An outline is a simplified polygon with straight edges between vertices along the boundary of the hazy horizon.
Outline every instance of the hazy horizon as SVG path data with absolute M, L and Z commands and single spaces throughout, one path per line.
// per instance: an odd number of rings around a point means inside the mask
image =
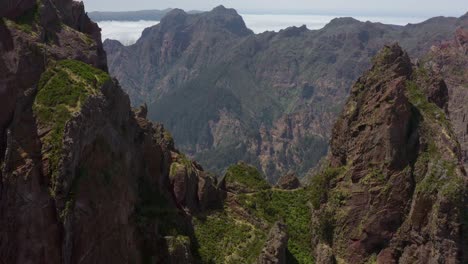
M 267 31 L 278 31 L 293 26 L 299 26 L 306 25 L 308 29 L 318 29 L 322 28 L 337 16 L 315 15 L 286 15 L 264 14 L 260 15 L 250 14 L 240 14 L 243 18 L 248 28 L 258 34 Z M 134 43 L 140 38 L 141 34 L 145 28 L 158 24 L 160 21 L 154 21 L 143 20 L 139 21 L 103 21 L 97 22 L 102 29 L 102 36 L 103 40 L 108 39 L 112 39 L 120 41 L 124 45 L 130 45 Z M 363 22 L 367 21 L 385 23 L 383 24 L 404 25 L 411 23 L 419 23 L 424 21 L 430 17 L 414 17 L 366 16 L 355 16 L 354 18 Z
M 229 8 L 235 8 L 239 13 L 250 14 L 296 14 L 329 15 L 398 16 L 407 16 L 411 15 L 418 16 L 460 16 L 464 14 L 468 11 L 468 6 L 465 0 L 447 0 L 441 8 L 440 1 L 432 0 L 425 1 L 422 6 L 420 1 L 410 0 L 395 0 L 390 2 L 379 0 L 351 0 L 344 2 L 340 0 L 315 1 L 305 0 L 282 0 L 273 2 L 265 0 L 204 0 L 200 1 L 184 0 L 161 0 L 157 2 L 150 0 L 135 0 L 130 2 L 121 0 L 102 0 L 98 1 L 84 0 L 85 5 L 87 12 L 98 11 L 128 11 L 151 10 L 157 9 L 162 10 L 169 8 L 178 8 L 186 10 L 193 10 L 208 11 L 219 5 L 223 5 Z

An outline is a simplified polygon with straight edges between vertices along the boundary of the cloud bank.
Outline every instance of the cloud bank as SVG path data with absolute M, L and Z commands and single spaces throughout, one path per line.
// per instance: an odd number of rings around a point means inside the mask
M 99 27 L 101 27 L 102 31 L 102 39 L 112 39 L 120 41 L 124 45 L 129 45 L 133 44 L 140 38 L 142 33 L 144 29 L 150 27 L 159 23 L 159 21 L 113 21 L 103 21 L 98 23 Z
M 309 15 L 291 15 L 269 14 L 245 14 L 242 15 L 247 26 L 256 33 L 261 33 L 267 31 L 277 31 L 292 26 L 300 26 L 305 25 L 310 29 L 319 29 L 323 27 L 337 16 Z M 115 21 L 103 21 L 98 23 L 102 30 L 102 34 L 103 40 L 108 39 L 112 39 L 120 41 L 123 45 L 130 45 L 135 43 L 140 38 L 142 33 L 145 28 L 158 24 L 160 21 L 139 21 L 135 22 Z M 357 16 L 355 18 L 361 21 L 365 21 L 380 22 L 385 24 L 404 25 L 411 23 L 418 23 L 423 21 L 428 18 L 422 17 L 375 17 Z

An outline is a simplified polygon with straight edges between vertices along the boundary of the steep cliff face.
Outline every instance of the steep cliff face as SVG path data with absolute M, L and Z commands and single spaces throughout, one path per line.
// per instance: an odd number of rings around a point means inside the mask
M 468 169 L 468 80 L 468 31 L 460 27 L 456 32 L 453 40 L 445 42 L 439 45 L 432 47 L 428 55 L 423 57 L 420 63 L 425 67 L 439 73 L 444 79 L 448 87 L 449 94 L 448 110 L 450 119 L 453 125 L 456 134 L 461 145 L 462 155 L 465 165 L 465 169 Z
M 415 57 L 422 55 L 434 44 L 450 38 L 458 26 L 467 26 L 468 18 L 434 18 L 423 23 L 401 27 L 359 21 L 349 18 L 337 18 L 321 30 L 309 30 L 304 27 L 294 27 L 277 32 L 267 32 L 255 35 L 246 28 L 241 17 L 231 10 L 220 7 L 210 12 L 194 15 L 186 14 L 179 10 L 173 11 L 162 20 L 160 24 L 146 30 L 140 40 L 134 45 L 125 47 L 115 41 L 107 41 L 105 45 L 108 55 L 111 74 L 121 81 L 123 88 L 129 93 L 133 104 L 147 102 L 149 106 L 149 119 L 162 121 L 173 134 L 181 149 L 193 156 L 212 170 L 220 173 L 231 164 L 243 160 L 256 165 L 269 177 L 270 182 L 275 183 L 278 177 L 293 169 L 301 178 L 326 154 L 332 126 L 349 93 L 349 87 L 370 66 L 370 59 L 386 42 L 398 40 Z
M 86 16 L 82 2 L 42 0 L 34 1 L 34 5 L 7 6 L 0 20 L 0 104 L 0 154 L 1 169 L 0 194 L 0 259 L 2 263 L 145 263 L 149 261 L 160 263 L 189 263 L 193 260 L 190 237 L 193 233 L 188 215 L 211 206 L 222 197 L 216 180 L 206 174 L 200 166 L 188 160 L 174 148 L 174 141 L 162 126 L 146 120 L 147 108 L 132 111 L 128 97 L 108 74 L 105 54 L 102 49 L 99 28 Z M 173 174 L 173 166 L 179 169 Z
M 364 263 L 372 260 L 381 263 L 461 263 L 464 245 L 461 225 L 466 212 L 465 204 L 467 185 L 467 175 L 462 165 L 460 145 L 445 112 L 448 98 L 447 87 L 437 74 L 412 65 L 408 56 L 397 44 L 384 48 L 374 59 L 373 68 L 359 78 L 352 90 L 343 112 L 334 127 L 328 159 L 329 165 L 323 172 L 312 179 L 313 196 L 312 203 L 316 210 L 313 214 L 314 233 L 316 237 L 313 243 L 316 248 L 331 247 L 336 260 L 348 263 Z

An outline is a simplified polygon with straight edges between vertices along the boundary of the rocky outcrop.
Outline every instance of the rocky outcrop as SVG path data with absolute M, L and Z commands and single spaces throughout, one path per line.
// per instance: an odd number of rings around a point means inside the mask
M 465 165 L 465 170 L 468 170 L 468 91 L 467 87 L 468 79 L 468 30 L 460 28 L 456 32 L 453 40 L 445 42 L 432 48 L 428 55 L 423 58 L 420 63 L 421 67 L 436 72 L 443 77 L 448 87 L 448 113 L 461 147 L 462 155 Z
M 265 178 L 260 172 L 260 171 L 253 166 L 245 163 L 246 162 L 240 162 L 235 165 L 231 165 L 227 170 L 222 180 L 222 184 L 227 192 L 237 194 L 253 193 L 264 190 L 270 189 L 271 187 L 268 183 Z
M 258 261 L 259 264 L 286 264 L 286 256 L 288 240 L 287 228 L 284 224 L 280 222 L 276 222 L 273 226 L 269 233 L 267 240 Z
M 280 32 L 267 32 L 256 35 L 246 28 L 241 17 L 232 10 L 220 7 L 208 12 L 197 14 L 188 14 L 180 10 L 173 10 L 157 25 L 145 30 L 140 40 L 134 45 L 126 47 L 114 41 L 106 41 L 105 45 L 108 55 L 111 74 L 117 78 L 129 94 L 134 105 L 148 103 L 150 119 L 163 122 L 172 133 L 182 151 L 204 164 L 205 168 L 220 174 L 229 166 L 242 160 L 254 165 L 266 175 L 270 183 L 275 183 L 280 176 L 292 170 L 301 178 L 327 154 L 330 131 L 349 93 L 349 87 L 370 65 L 370 59 L 383 45 L 396 40 L 415 57 L 425 54 L 432 45 L 451 38 L 458 26 L 468 26 L 467 16 L 459 18 L 434 18 L 423 23 L 404 26 L 384 25 L 379 23 L 363 22 L 349 18 L 337 18 L 322 30 L 309 30 L 305 27 L 284 29 Z
M 175 198 L 178 204 L 183 207 L 192 212 L 197 212 L 215 208 L 221 206 L 225 196 L 224 191 L 219 186 L 217 177 L 206 172 L 204 172 L 202 167 L 198 164 L 188 160 L 184 155 L 176 153 L 172 153 L 172 163 L 170 169 L 169 177 Z
M 301 184 L 299 180 L 294 173 L 290 173 L 280 177 L 280 178 L 275 186 L 281 189 L 288 190 L 292 190 L 297 189 L 301 187 Z
M 49 164 L 43 159 L 41 138 L 48 130 L 38 129 L 32 107 L 38 88 L 39 79 L 50 61 L 69 59 L 77 59 L 98 67 L 105 68 L 106 58 L 98 41 L 77 30 L 64 24 L 60 30 L 55 26 L 61 24 L 59 13 L 50 1 L 33 1 L 34 5 L 29 5 L 27 1 L 16 1 L 14 5 L 4 7 L 2 2 L 2 11 L 10 12 L 0 19 L 0 101 L 1 105 L 0 122 L 0 161 L 2 165 L 0 192 L 1 227 L 0 232 L 0 260 L 9 263 L 46 262 L 59 263 L 63 258 L 61 246 L 62 226 L 58 220 L 60 212 L 56 208 L 56 200 L 51 197 L 49 189 L 51 180 L 46 173 Z M 85 16 L 84 12 L 80 15 Z
M 1 171 L 0 192 L 0 262 L 9 263 L 142 263 L 148 261 L 159 263 L 188 263 L 191 259 L 190 242 L 178 237 L 193 237 L 189 215 L 194 210 L 210 207 L 213 201 L 222 199 L 215 181 L 207 177 L 200 166 L 188 160 L 183 163 L 194 173 L 177 182 L 171 181 L 171 169 L 183 155 L 175 149 L 173 140 L 161 124 L 155 124 L 146 120 L 146 107 L 133 111 L 128 97 L 106 71 L 106 59 L 100 41 L 99 28 L 87 18 L 82 2 L 63 0 L 43 0 L 24 11 L 20 8 L 14 10 L 15 16 L 0 18 L 0 154 Z M 179 199 L 179 186 L 187 186 L 188 182 L 196 187 L 183 199 Z M 165 236 L 177 237 L 173 241 Z
M 447 95 L 447 87 L 437 75 L 423 71 L 412 65 L 408 56 L 397 44 L 384 48 L 373 60 L 374 66 L 360 78 L 352 88 L 351 95 L 340 118 L 334 126 L 330 152 L 328 157 L 329 167 L 312 179 L 313 204 L 316 211 L 313 215 L 314 244 L 317 250 L 320 244 L 326 244 L 332 249 L 337 262 L 358 263 L 375 260 L 379 263 L 461 263 L 464 250 L 461 222 L 465 211 L 464 201 L 467 191 L 467 176 L 461 164 L 460 148 L 450 122 L 445 115 L 446 97 L 432 95 Z

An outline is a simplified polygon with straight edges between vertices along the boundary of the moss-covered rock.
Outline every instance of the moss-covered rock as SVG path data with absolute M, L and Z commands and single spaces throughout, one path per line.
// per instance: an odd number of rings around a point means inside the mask
M 263 175 L 254 167 L 245 163 L 241 162 L 239 164 L 233 165 L 228 168 L 226 173 L 224 177 L 226 185 L 228 191 L 237 193 L 254 192 L 264 190 L 271 188 Z
M 59 172 L 59 166 L 62 155 L 62 151 L 64 132 L 66 124 L 73 116 L 80 112 L 81 107 L 86 101 L 89 96 L 93 96 L 101 94 L 100 89 L 103 84 L 110 79 L 109 75 L 102 71 L 82 62 L 71 60 L 64 60 L 56 63 L 45 72 L 42 75 L 38 85 L 38 92 L 34 102 L 33 109 L 35 115 L 37 119 L 38 126 L 41 130 L 46 132 L 41 139 L 43 146 L 44 156 L 48 158 L 49 162 L 49 173 L 52 179 L 51 191 L 54 193 L 55 185 L 55 179 Z

